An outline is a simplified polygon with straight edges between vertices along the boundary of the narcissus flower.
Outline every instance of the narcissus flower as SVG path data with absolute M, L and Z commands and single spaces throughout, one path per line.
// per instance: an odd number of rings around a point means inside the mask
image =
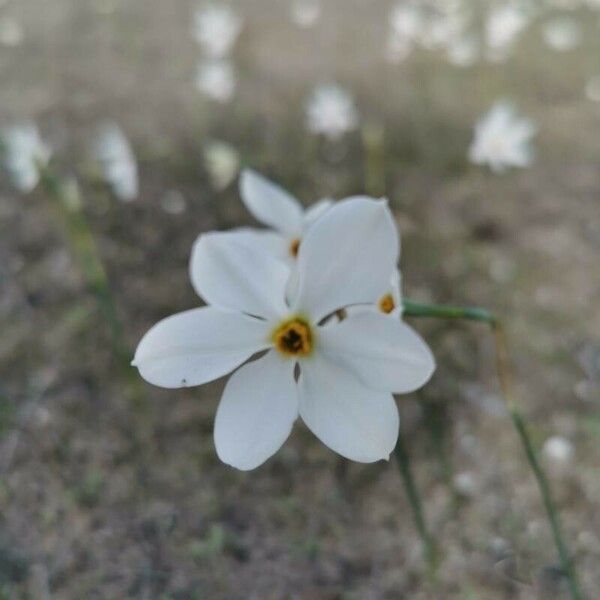
M 135 200 L 138 196 L 139 191 L 138 170 L 136 159 L 130 144 L 124 133 L 117 123 L 108 121 L 99 128 L 94 148 L 95 156 L 101 167 L 103 178 L 110 187 L 116 198 L 125 202 Z
M 200 61 L 197 67 L 195 77 L 195 85 L 197 90 L 212 100 L 224 104 L 228 102 L 233 98 L 237 84 L 235 72 L 233 65 L 230 61 L 223 59 L 209 59 Z
M 230 53 L 241 31 L 243 23 L 239 14 L 228 5 L 212 3 L 204 5 L 195 11 L 193 23 L 193 35 L 206 54 L 214 58 L 223 58 Z
M 536 132 L 536 128 L 532 121 L 526 118 L 520 117 L 512 105 L 503 101 L 499 101 L 492 108 L 475 126 L 475 136 L 469 151 L 469 159 L 475 164 L 487 164 L 494 172 L 501 173 L 509 167 L 525 167 L 531 164 L 533 157 L 531 141 Z
M 198 385 L 225 375 L 259 352 L 265 354 L 239 368 L 228 381 L 216 414 L 214 434 L 217 454 L 226 463 L 244 471 L 259 466 L 283 445 L 298 415 L 322 442 L 346 458 L 365 463 L 387 458 L 396 444 L 400 420 L 392 393 L 407 393 L 424 385 L 434 370 L 434 358 L 424 341 L 407 325 L 378 312 L 350 315 L 341 322 L 330 318 L 337 310 L 359 304 L 373 304 L 387 284 L 398 259 L 399 243 L 396 228 L 386 202 L 357 196 L 339 202 L 314 223 L 300 245 L 291 286 L 289 282 L 290 266 L 257 248 L 240 242 L 238 232 L 202 234 L 194 246 L 190 269 L 193 286 L 208 306 L 173 315 L 153 326 L 139 343 L 133 363 L 148 382 L 170 389 Z
M 306 111 L 307 128 L 314 134 L 321 134 L 332 140 L 337 140 L 348 132 L 356 129 L 359 124 L 359 115 L 354 100 L 347 90 L 336 84 L 322 84 L 315 88 L 308 101 Z
M 51 150 L 42 139 L 36 126 L 33 122 L 24 122 L 5 129 L 1 134 L 2 155 L 5 168 L 13 184 L 20 192 L 27 193 L 33 190 L 39 182 L 39 167 L 44 166 L 49 162 L 51 155 Z
M 279 186 L 253 171 L 246 168 L 242 174 L 240 180 L 240 190 L 241 198 L 251 214 L 260 222 L 272 228 L 271 230 L 264 230 L 249 228 L 243 228 L 236 231 L 241 239 L 246 243 L 254 245 L 276 257 L 289 262 L 293 262 L 297 255 L 304 236 L 312 224 L 332 206 L 333 201 L 325 199 L 317 202 L 305 210 L 297 199 Z

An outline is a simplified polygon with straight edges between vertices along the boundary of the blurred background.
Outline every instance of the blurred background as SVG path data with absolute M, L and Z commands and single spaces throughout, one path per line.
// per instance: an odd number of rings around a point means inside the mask
M 212 421 L 224 382 L 178 391 L 152 388 L 124 365 L 144 332 L 160 318 L 199 304 L 187 277 L 190 245 L 200 232 L 254 223 L 238 198 L 238 170 L 248 165 L 282 184 L 306 204 L 364 192 L 389 198 L 401 231 L 404 293 L 410 299 L 484 306 L 505 315 L 517 390 L 551 480 L 587 598 L 596 598 L 600 584 L 600 277 L 600 3 L 596 0 L 505 1 L 257 0 L 207 4 L 199 0 L 1 0 L 0 5 L 0 124 L 10 141 L 15 126 L 33 121 L 52 156 L 50 167 L 63 181 L 77 177 L 81 197 L 73 204 L 57 201 L 44 185 L 19 191 L 7 175 L 0 186 L 0 599 L 343 600 L 568 598 L 539 494 L 498 393 L 492 340 L 485 326 L 426 321 L 413 322 L 433 349 L 439 366 L 433 380 L 418 394 L 399 398 L 403 434 L 431 529 L 443 553 L 438 578 L 430 580 L 396 464 L 346 465 L 299 424 L 282 450 L 258 470 L 242 474 L 218 462 L 212 442 Z M 509 102 L 536 131 L 529 141 L 532 151 L 520 167 L 489 168 L 470 151 L 476 126 L 497 101 Z M 89 251 L 102 259 L 107 277 L 90 276 Z

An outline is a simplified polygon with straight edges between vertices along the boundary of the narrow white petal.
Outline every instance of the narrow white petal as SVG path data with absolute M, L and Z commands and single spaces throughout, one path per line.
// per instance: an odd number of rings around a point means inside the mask
M 288 437 L 298 413 L 297 386 L 294 377 L 295 361 L 281 358 L 274 350 L 263 357 L 240 368 L 228 381 L 216 414 L 214 436 L 217 454 L 222 461 L 241 470 L 250 470 L 260 465 L 277 451 Z
M 243 202 L 254 217 L 259 221 L 277 230 L 290 236 L 300 236 L 302 229 L 303 211 L 299 202 L 281 187 L 268 180 L 254 171 L 247 169 L 241 174 L 240 183 L 240 191 Z
M 435 360 L 429 348 L 419 335 L 409 326 L 393 317 L 377 312 L 365 313 L 352 315 L 340 323 L 319 330 L 319 349 L 332 360 L 356 374 L 367 387 L 395 393 L 407 393 L 418 389 L 428 381 L 435 369 Z
M 268 318 L 281 316 L 287 311 L 285 300 L 285 288 L 289 273 L 289 267 L 282 261 L 245 242 L 238 232 L 217 232 L 202 234 L 194 244 L 190 266 L 190 274 L 193 286 L 199 295 L 208 303 L 224 309 L 229 309 Z
M 267 322 L 237 313 L 224 311 L 211 307 L 203 307 L 182 312 L 171 316 L 154 325 L 144 336 L 138 345 L 133 362 L 145 380 L 155 385 L 167 388 L 175 388 L 199 385 L 215 379 L 228 373 L 255 353 L 269 346 Z
M 388 459 L 395 446 L 399 430 L 399 416 L 396 404 L 391 394 L 372 390 L 366 387 L 348 371 L 322 356 L 317 356 L 311 360 L 303 361 L 299 383 L 299 407 L 300 415 L 307 425 L 320 440 L 334 451 L 349 459 L 360 462 L 372 462 L 382 459 Z
M 386 201 L 378 201 L 365 197 L 353 197 L 337 203 L 311 226 L 300 245 L 297 263 L 297 284 L 290 288 L 292 306 L 297 310 L 306 311 L 315 321 L 340 308 L 354 304 L 377 302 L 379 291 L 388 285 L 390 276 L 397 263 L 399 252 L 399 241 L 396 227 Z

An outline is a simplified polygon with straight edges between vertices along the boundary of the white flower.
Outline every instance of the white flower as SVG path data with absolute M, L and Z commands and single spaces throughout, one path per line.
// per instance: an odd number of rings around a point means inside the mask
M 198 9 L 194 14 L 193 29 L 193 34 L 196 40 L 207 54 L 214 58 L 221 58 L 227 56 L 231 51 L 237 39 L 242 27 L 242 18 L 228 5 L 207 4 Z
M 125 135 L 117 123 L 107 122 L 100 126 L 94 146 L 94 154 L 101 167 L 104 179 L 118 199 L 124 201 L 131 201 L 137 198 L 139 193 L 138 169 L 133 151 Z
M 528 25 L 529 19 L 523 9 L 515 3 L 508 3 L 493 8 L 489 14 L 486 23 L 485 37 L 489 50 L 489 56 L 491 60 L 500 61 L 504 59 L 520 33 Z
M 524 167 L 530 165 L 533 159 L 533 154 L 530 141 L 536 132 L 536 128 L 531 120 L 518 116 L 514 107 L 507 102 L 499 101 L 492 108 L 475 126 L 475 136 L 469 151 L 469 159 L 476 164 L 487 164 L 494 172 L 501 173 L 509 166 Z
M 552 20 L 545 24 L 543 28 L 543 34 L 544 40 L 548 46 L 557 51 L 564 52 L 572 50 L 580 43 L 582 34 L 580 26 L 574 19 L 564 17 Z
M 230 101 L 234 95 L 236 84 L 235 72 L 231 63 L 225 60 L 216 59 L 202 61 L 198 66 L 195 81 L 196 88 L 201 92 L 213 100 L 222 103 L 226 103 Z
M 285 262 L 292 264 L 298 253 L 304 237 L 308 230 L 333 204 L 332 200 L 325 199 L 317 202 L 305 210 L 297 199 L 279 186 L 252 170 L 244 169 L 240 179 L 240 192 L 242 200 L 249 211 L 258 221 L 272 229 L 266 230 L 243 228 L 237 230 L 240 241 L 254 246 Z
M 595 75 L 590 78 L 587 82 L 585 88 L 585 93 L 588 99 L 595 102 L 600 102 L 600 75 Z
M 235 148 L 225 142 L 217 141 L 210 141 L 204 148 L 204 157 L 206 168 L 211 179 L 213 186 L 218 190 L 223 190 L 236 178 L 240 165 L 240 159 L 239 154 Z
M 9 47 L 15 47 L 21 44 L 24 38 L 24 33 L 20 22 L 10 17 L 5 17 L 0 20 L 0 44 Z
M 309 99 L 306 110 L 307 126 L 312 133 L 322 134 L 331 139 L 338 139 L 346 133 L 358 127 L 359 121 L 358 111 L 350 94 L 343 88 L 336 84 L 323 84 L 315 88 Z
M 543 446 L 542 451 L 545 457 L 551 461 L 558 463 L 565 464 L 570 463 L 574 456 L 574 448 L 570 441 L 563 437 L 559 436 L 552 436 L 546 440 Z
M 387 40 L 385 51 L 385 56 L 388 61 L 394 63 L 398 63 L 406 59 L 413 50 L 417 39 L 421 32 L 424 26 L 424 22 L 422 13 L 417 6 L 411 3 L 402 3 L 394 6 L 390 14 L 389 21 L 390 29 Z
M 37 185 L 39 181 L 39 166 L 45 166 L 49 161 L 52 152 L 42 139 L 36 126 L 33 122 L 25 122 L 5 129 L 2 133 L 3 157 L 4 165 L 13 184 L 20 192 L 26 193 L 32 191 Z
M 308 28 L 314 26 L 321 16 L 321 5 L 320 0 L 293 0 L 290 9 L 291 20 L 299 27 Z
M 476 63 L 479 53 L 479 49 L 478 44 L 475 38 L 464 36 L 450 43 L 447 48 L 447 57 L 449 62 L 455 66 L 464 68 L 472 66 Z
M 337 203 L 311 227 L 299 249 L 294 289 L 288 290 L 289 266 L 254 247 L 238 243 L 237 233 L 208 233 L 200 236 L 193 249 L 190 271 L 195 290 L 210 305 L 174 315 L 153 326 L 140 342 L 133 363 L 147 381 L 163 387 L 174 388 L 202 384 L 227 374 L 258 352 L 267 351 L 265 355 L 239 368 L 228 381 L 216 414 L 214 434 L 217 453 L 223 462 L 243 470 L 255 468 L 276 452 L 287 438 L 298 415 L 322 442 L 351 461 L 370 462 L 387 458 L 396 444 L 400 420 L 392 394 L 412 391 L 423 385 L 434 371 L 434 360 L 428 347 L 414 331 L 399 320 L 375 313 L 357 315 L 323 326 L 323 320 L 340 308 L 363 303 L 372 304 L 394 269 L 398 254 L 398 235 L 386 202 L 357 196 Z

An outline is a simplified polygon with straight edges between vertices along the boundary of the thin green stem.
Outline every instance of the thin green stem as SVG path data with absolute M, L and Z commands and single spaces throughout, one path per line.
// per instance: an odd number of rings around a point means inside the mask
M 376 123 L 366 123 L 362 129 L 362 134 L 365 157 L 365 189 L 368 194 L 375 197 L 380 197 L 385 195 L 385 189 L 386 185 L 385 178 L 385 157 L 384 130 L 382 126 Z
M 402 434 L 400 434 L 396 445 L 394 451 L 403 483 L 413 515 L 414 522 L 422 541 L 424 556 L 429 568 L 430 575 L 434 578 L 437 567 L 438 560 L 437 551 L 434 540 L 429 531 L 426 524 L 422 503 L 412 473 L 410 466 L 410 459 L 404 443 Z
M 124 358 L 125 354 L 122 338 L 122 328 L 109 285 L 105 269 L 97 249 L 94 238 L 84 213 L 78 186 L 74 180 L 61 180 L 49 167 L 40 166 L 40 183 L 47 195 L 54 201 L 73 252 L 82 269 L 87 286 L 95 298 L 99 309 L 109 328 L 114 349 L 119 357 Z
M 122 326 L 110 287 L 108 278 L 91 229 L 85 215 L 78 185 L 75 180 L 63 180 L 48 166 L 39 164 L 41 186 L 49 198 L 53 200 L 57 215 L 61 221 L 67 238 L 77 261 L 81 268 L 88 288 L 94 297 L 99 311 L 107 325 L 110 336 L 113 354 L 124 380 L 128 382 L 129 392 L 136 408 L 144 409 L 146 404 L 139 382 L 129 365 L 131 358 L 129 350 L 125 343 Z
M 467 307 L 436 305 L 404 301 L 404 315 L 410 317 L 425 317 L 470 320 L 487 323 L 493 331 L 496 349 L 496 362 L 500 386 L 507 404 L 508 411 L 537 483 L 550 524 L 560 561 L 568 583 L 572 600 L 583 600 L 583 596 L 580 588 L 574 563 L 564 539 L 558 511 L 553 500 L 548 479 L 539 461 L 522 413 L 514 396 L 504 328 L 500 319 L 491 312 L 485 309 Z

